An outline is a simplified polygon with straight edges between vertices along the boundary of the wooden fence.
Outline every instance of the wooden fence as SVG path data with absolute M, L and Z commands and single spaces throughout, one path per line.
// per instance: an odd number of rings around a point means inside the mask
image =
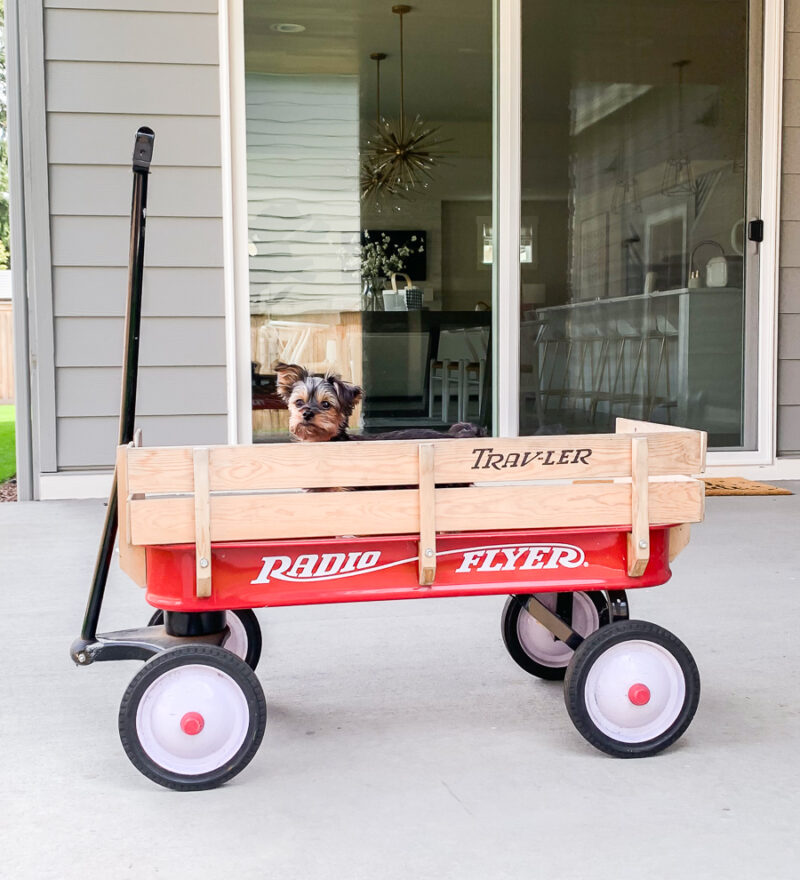
M 0 300 L 0 404 L 14 403 L 14 375 L 13 352 L 13 322 L 11 301 Z

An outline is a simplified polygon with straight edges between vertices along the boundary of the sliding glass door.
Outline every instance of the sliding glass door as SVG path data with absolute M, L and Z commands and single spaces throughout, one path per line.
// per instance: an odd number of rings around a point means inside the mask
M 757 0 L 573 0 L 428 0 L 411 7 L 367 1 L 243 0 L 245 56 L 253 434 L 257 441 L 286 440 L 288 415 L 275 387 L 275 361 L 293 361 L 320 375 L 331 369 L 364 386 L 364 400 L 352 417 L 351 430 L 372 432 L 419 426 L 445 431 L 456 421 L 469 420 L 491 431 L 522 434 L 607 431 L 620 416 L 705 429 L 713 449 L 738 451 L 756 448 L 759 316 L 757 223 L 760 208 L 761 6 Z
M 756 414 L 752 390 L 756 368 L 756 247 L 747 240 L 753 209 L 748 203 L 748 160 L 759 146 L 748 137 L 757 104 L 748 85 L 749 44 L 757 22 L 749 22 L 749 0 L 698 3 L 687 0 L 576 0 L 567 4 L 550 0 L 526 0 L 522 5 L 522 177 L 520 210 L 523 242 L 535 242 L 521 266 L 520 386 L 519 421 L 521 434 L 611 430 L 619 415 L 708 430 L 710 447 L 733 449 L 753 448 Z

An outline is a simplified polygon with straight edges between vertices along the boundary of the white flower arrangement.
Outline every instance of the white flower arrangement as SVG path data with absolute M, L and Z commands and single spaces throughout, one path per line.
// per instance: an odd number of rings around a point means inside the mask
M 412 235 L 408 243 L 396 247 L 392 246 L 391 238 L 386 232 L 380 233 L 379 240 L 372 241 L 368 230 L 364 230 L 365 243 L 361 247 L 361 276 L 368 281 L 377 289 L 379 278 L 389 278 L 393 272 L 402 272 L 405 266 L 404 259 L 414 253 L 424 253 L 424 244 L 418 240 L 418 235 Z

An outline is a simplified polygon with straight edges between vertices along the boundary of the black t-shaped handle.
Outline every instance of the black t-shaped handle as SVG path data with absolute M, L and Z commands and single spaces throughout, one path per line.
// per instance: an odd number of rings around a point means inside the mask
M 154 131 L 148 127 L 141 127 L 137 131 L 133 156 L 133 171 L 148 172 L 152 158 L 154 139 Z

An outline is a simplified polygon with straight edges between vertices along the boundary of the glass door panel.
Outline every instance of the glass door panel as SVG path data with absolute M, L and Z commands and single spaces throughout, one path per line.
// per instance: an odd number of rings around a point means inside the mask
M 615 417 L 622 416 L 708 430 L 710 447 L 743 449 L 749 441 L 754 406 L 745 407 L 745 388 L 755 364 L 746 317 L 756 297 L 754 268 L 746 255 L 746 193 L 748 97 L 748 0 L 703 4 L 681 0 L 613 0 L 609 2 L 525 0 L 522 25 L 522 217 L 534 221 L 538 264 L 521 264 L 520 433 L 613 430 Z
M 275 361 L 296 363 L 319 375 L 331 370 L 364 387 L 364 399 L 351 420 L 351 431 L 375 432 L 422 426 L 444 431 L 459 419 L 488 425 L 491 411 L 490 360 L 492 277 L 491 226 L 492 211 L 492 0 L 431 0 L 413 9 L 367 0 L 269 2 L 244 0 L 253 430 L 256 443 L 287 439 L 288 413 L 275 388 Z

